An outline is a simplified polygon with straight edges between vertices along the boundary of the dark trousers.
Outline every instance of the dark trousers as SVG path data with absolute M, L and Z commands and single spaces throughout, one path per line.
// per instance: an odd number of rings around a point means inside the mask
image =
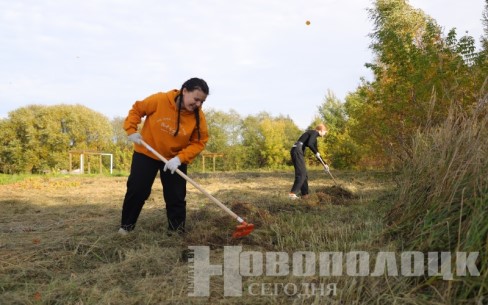
M 308 182 L 308 176 L 305 163 L 304 154 L 300 146 L 296 147 L 293 147 L 290 152 L 295 171 L 295 177 L 293 185 L 291 191 L 292 193 L 296 194 L 300 191 L 302 195 L 306 195 L 309 193 Z
M 166 207 L 168 222 L 168 230 L 184 230 L 186 215 L 186 180 L 176 173 L 172 174 L 169 170 L 163 172 L 164 162 L 153 159 L 141 153 L 134 152 L 132 159 L 131 171 L 127 181 L 127 189 L 123 204 L 121 224 L 121 227 L 129 231 L 134 229 L 138 218 L 145 202 L 149 197 L 151 193 L 151 189 L 158 171 L 160 172 L 160 177 L 163 188 L 163 194 Z M 182 164 L 179 169 L 186 174 L 187 170 L 186 164 Z

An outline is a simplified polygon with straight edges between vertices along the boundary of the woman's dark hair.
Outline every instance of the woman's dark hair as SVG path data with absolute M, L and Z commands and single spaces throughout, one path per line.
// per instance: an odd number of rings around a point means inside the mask
M 181 98 L 178 103 L 178 99 L 183 96 L 183 89 L 188 89 L 186 90 L 190 92 L 196 90 L 200 90 L 207 95 L 209 95 L 209 88 L 207 84 L 203 79 L 197 78 L 192 78 L 183 83 L 183 84 L 178 95 L 175 99 L 178 109 L 178 113 L 176 126 L 176 130 L 173 136 L 177 136 L 179 131 L 180 119 L 180 115 L 182 104 L 183 102 Z M 194 111 L 195 116 L 198 135 L 198 139 L 200 140 L 200 126 L 199 128 L 200 122 L 199 110 L 197 107 Z

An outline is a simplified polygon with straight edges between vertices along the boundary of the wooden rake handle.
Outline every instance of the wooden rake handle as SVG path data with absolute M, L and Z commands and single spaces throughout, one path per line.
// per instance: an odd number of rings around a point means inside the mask
M 318 158 L 322 164 L 324 168 L 324 169 L 330 176 L 333 180 L 335 185 L 338 186 L 337 182 L 334 177 L 330 171 L 329 169 L 328 171 L 325 163 L 322 159 L 323 158 L 319 157 Z
M 240 223 L 245 223 L 243 219 L 236 214 L 226 206 L 213 196 L 205 190 L 197 183 L 180 170 L 176 168 L 176 172 L 183 178 L 190 183 L 201 192 L 226 212 Z M 154 149 L 152 147 L 142 140 L 141 139 L 141 144 L 144 146 L 155 155 L 162 161 L 167 164 L 168 160 L 166 159 Z

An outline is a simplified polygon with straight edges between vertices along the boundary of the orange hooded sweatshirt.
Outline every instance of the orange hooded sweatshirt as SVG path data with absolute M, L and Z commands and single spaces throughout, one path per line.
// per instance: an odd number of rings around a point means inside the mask
M 124 129 L 128 135 L 135 133 L 143 117 L 147 117 L 140 132 L 143 140 L 168 160 L 177 155 L 182 163 L 188 164 L 203 150 L 208 139 L 208 130 L 204 114 L 200 106 L 199 111 L 200 125 L 199 123 L 200 139 L 198 137 L 195 114 L 182 107 L 180 114 L 180 125 L 178 135 L 174 136 L 177 125 L 178 108 L 175 102 L 175 97 L 179 94 L 179 90 L 175 89 L 164 93 L 160 92 L 152 95 L 141 101 L 136 101 L 133 106 L 124 122 Z M 143 146 L 135 144 L 134 149 L 135 151 L 146 155 L 154 159 L 159 160 L 160 159 Z

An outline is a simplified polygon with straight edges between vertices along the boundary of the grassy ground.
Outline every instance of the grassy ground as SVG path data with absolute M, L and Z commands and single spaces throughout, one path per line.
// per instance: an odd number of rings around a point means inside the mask
M 188 283 L 189 266 L 185 254 L 189 246 L 211 246 L 212 263 L 222 264 L 223 247 L 227 245 L 241 245 L 244 251 L 292 253 L 298 251 L 325 252 L 344 252 L 359 250 L 374 253 L 380 251 L 396 251 L 395 243 L 383 237 L 384 224 L 383 217 L 391 203 L 384 194 L 392 187 L 390 175 L 379 172 L 333 172 L 346 193 L 335 192 L 332 180 L 321 171 L 311 170 L 310 175 L 310 186 L 313 192 L 307 200 L 289 201 L 287 194 L 293 180 L 292 172 L 265 172 L 189 174 L 199 184 L 238 214 L 256 226 L 255 231 L 245 239 L 233 240 L 231 235 L 237 223 L 193 187 L 188 185 L 188 198 L 187 235 L 166 235 L 166 217 L 159 180 L 153 185 L 153 192 L 143 209 L 136 230 L 127 237 L 117 235 L 126 177 L 35 177 L 0 185 L 0 304 L 305 304 L 427 304 L 428 297 L 408 287 L 408 282 L 396 277 L 321 277 L 317 275 L 301 277 L 291 275 L 284 277 L 244 277 L 243 297 L 224 297 L 222 277 L 212 278 L 210 297 L 190 297 Z M 336 295 L 318 295 L 306 297 L 283 292 L 273 293 L 256 291 L 253 296 L 248 289 L 251 284 L 276 283 L 305 283 L 325 284 L 336 283 Z

